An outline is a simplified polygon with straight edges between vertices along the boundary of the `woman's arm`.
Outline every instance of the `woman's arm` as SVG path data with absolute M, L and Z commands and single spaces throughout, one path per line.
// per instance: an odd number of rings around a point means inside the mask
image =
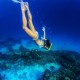
M 46 40 L 46 34 L 45 27 L 42 28 L 42 29 L 44 33 L 43 38 L 43 40 Z

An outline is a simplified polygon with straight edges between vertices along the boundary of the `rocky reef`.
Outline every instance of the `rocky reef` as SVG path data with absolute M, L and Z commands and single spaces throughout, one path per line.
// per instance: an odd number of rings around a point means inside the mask
M 41 80 L 80 80 L 80 54 L 76 52 L 70 51 L 56 51 L 54 52 L 50 55 L 54 56 L 56 62 L 62 66 L 60 68 L 57 72 L 53 73 L 51 71 L 47 70 L 45 70 Z
M 9 45 L 10 46 L 6 45 L 8 46 L 8 50 L 4 52 L 0 52 L 0 80 L 80 80 L 80 53 L 73 51 L 62 50 L 52 51 L 43 51 L 35 49 L 30 50 L 21 45 L 19 47 L 17 50 L 13 49 L 12 45 L 10 42 L 11 46 Z
M 47 51 L 49 52 L 35 50 L 31 50 L 31 51 L 27 49 L 22 46 L 18 49 L 20 50 L 18 51 L 11 50 L 11 51 L 12 52 L 8 51 L 8 54 L 4 54 L 0 52 L 0 70 L 1 72 L 9 70 L 12 68 L 14 71 L 14 69 L 18 71 L 20 69 L 22 69 L 27 66 L 33 65 L 34 67 L 34 64 L 42 65 L 54 63 L 60 65 L 60 68 L 59 66 L 57 70 L 56 67 L 53 65 L 48 66 L 50 67 L 45 68 L 41 74 L 41 76 L 40 76 L 35 80 L 80 80 L 80 54 L 76 52 L 72 51 Z M 4 75 L 0 73 L 0 80 L 5 80 L 4 78 L 6 74 L 3 76 Z M 20 77 L 20 78 L 25 77 L 23 76 L 22 75 L 24 75 L 24 74 L 17 76 L 19 77 Z M 27 80 L 25 79 L 19 79 L 22 80 Z M 16 53 L 19 52 L 18 54 Z

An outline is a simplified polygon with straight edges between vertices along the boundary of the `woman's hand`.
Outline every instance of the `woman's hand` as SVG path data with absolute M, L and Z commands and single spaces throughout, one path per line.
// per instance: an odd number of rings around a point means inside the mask
M 45 27 L 42 27 L 42 30 L 45 31 Z

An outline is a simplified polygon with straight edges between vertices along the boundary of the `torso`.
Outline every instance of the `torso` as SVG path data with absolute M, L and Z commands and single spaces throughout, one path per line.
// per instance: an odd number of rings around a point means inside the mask
M 44 45 L 43 41 L 42 41 L 39 39 L 34 41 L 38 44 L 36 45 L 43 46 Z

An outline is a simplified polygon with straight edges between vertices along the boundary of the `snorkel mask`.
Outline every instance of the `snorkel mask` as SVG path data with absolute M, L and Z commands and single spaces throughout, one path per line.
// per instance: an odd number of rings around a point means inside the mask
M 51 44 L 50 42 L 47 38 L 46 40 L 46 34 L 45 27 L 42 27 L 42 32 L 43 30 L 44 34 L 42 38 L 42 39 L 44 43 L 44 48 L 48 49 L 46 50 L 51 50 L 52 46 L 52 42 Z
M 52 46 L 52 43 L 48 42 L 50 41 L 46 39 L 47 40 L 43 40 L 44 42 L 44 48 L 47 48 L 48 51 L 51 50 Z

